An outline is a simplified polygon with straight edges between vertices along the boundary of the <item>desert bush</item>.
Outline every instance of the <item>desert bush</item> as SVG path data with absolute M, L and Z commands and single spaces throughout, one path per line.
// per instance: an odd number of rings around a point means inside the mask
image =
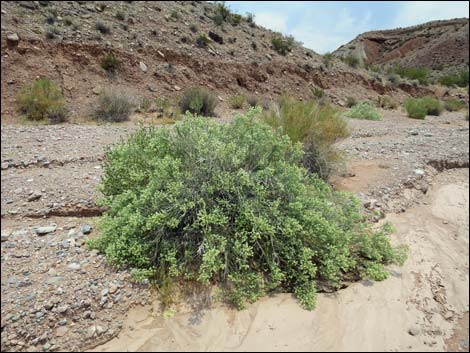
M 356 105 L 358 104 L 356 103 L 358 103 L 356 98 L 352 97 L 348 97 L 346 102 L 346 106 L 349 108 L 351 108 Z
M 398 108 L 398 104 L 392 97 L 387 95 L 382 95 L 384 96 L 379 96 L 378 101 L 379 108 L 380 107 L 384 109 L 392 109 L 390 110 L 396 109 Z
M 360 62 L 358 58 L 355 56 L 349 55 L 345 57 L 344 56 L 343 60 L 345 63 L 351 67 L 356 68 L 358 68 L 360 64 Z
M 333 54 L 329 53 L 325 53 L 322 57 L 322 61 L 324 65 L 328 68 L 330 68 L 334 57 L 333 58 Z
M 278 35 L 274 37 L 273 37 L 271 41 L 274 50 L 278 53 L 282 55 L 285 55 L 292 50 L 294 43 L 294 38 L 291 36 L 284 38 L 282 36 Z
M 110 73 L 115 73 L 119 70 L 120 64 L 120 62 L 113 53 L 108 53 L 102 58 L 101 63 L 101 67 L 105 70 Z
M 47 119 L 52 123 L 57 123 L 65 121 L 68 113 L 63 95 L 59 86 L 53 81 L 47 78 L 41 78 L 24 87 L 20 92 L 17 98 L 18 109 L 30 120 L 38 121 L 40 120 Z
M 374 106 L 367 102 L 362 102 L 357 104 L 353 107 L 350 110 L 347 114 L 350 118 L 358 119 L 375 120 L 381 120 L 382 118 L 381 114 L 380 113 Z
M 196 114 L 202 116 L 214 116 L 214 110 L 218 102 L 215 96 L 209 91 L 203 88 L 197 87 L 193 87 L 184 91 L 180 99 L 179 104 L 182 112 L 185 113 L 188 111 L 193 114 Z
M 179 13 L 177 12 L 179 11 L 173 10 L 170 15 L 170 18 L 174 20 L 175 21 L 179 19 L 180 17 Z
M 196 40 L 196 42 L 197 46 L 202 48 L 207 46 L 210 41 L 208 37 L 204 34 L 200 34 Z
M 248 105 L 248 107 L 252 107 L 261 106 L 259 97 L 253 94 L 250 94 L 246 96 L 246 101 Z
M 325 92 L 324 90 L 320 88 L 315 87 L 312 89 L 312 93 L 314 97 L 320 99 L 324 97 L 325 96 Z
M 46 19 L 46 23 L 50 25 L 53 25 L 56 21 L 56 17 L 53 15 L 51 14 L 47 16 Z
M 444 101 L 444 108 L 448 111 L 452 111 L 450 112 L 457 111 L 467 108 L 467 103 L 466 105 L 465 101 L 456 99 L 447 99 L 449 100 Z
M 95 119 L 103 121 L 114 122 L 120 122 L 128 120 L 130 115 L 131 115 L 135 106 L 133 99 L 129 95 L 129 94 L 121 90 L 113 89 L 103 91 L 99 96 L 97 104 L 93 115 Z
M 390 83 L 394 85 L 399 83 L 400 81 L 400 79 L 398 75 L 393 73 L 390 73 L 387 77 L 387 78 Z
M 58 27 L 54 26 L 49 26 L 46 30 L 46 38 L 49 39 L 54 39 L 61 34 L 60 30 Z
M 118 10 L 115 15 L 116 19 L 121 20 L 119 21 L 124 21 L 126 17 L 125 18 L 125 13 L 123 11 L 119 10 Z
M 384 264 L 404 262 L 405 252 L 390 245 L 389 227 L 375 231 L 361 214 L 360 202 L 352 195 L 335 192 L 325 183 L 299 166 L 302 155 L 301 144 L 292 144 L 288 137 L 256 120 L 257 110 L 252 110 L 245 116 L 239 116 L 225 125 L 197 117 L 188 116 L 172 128 L 142 128 L 125 142 L 115 145 L 107 151 L 101 190 L 103 197 L 102 203 L 109 208 L 100 221 L 101 236 L 87 243 L 103 253 L 111 264 L 132 268 L 132 274 L 149 277 L 158 285 L 169 280 L 175 283 L 196 283 L 205 286 L 218 285 L 224 298 L 239 308 L 276 289 L 291 291 L 308 310 L 315 306 L 317 279 L 334 288 L 340 288 L 345 277 L 382 280 L 388 276 Z
M 250 23 L 254 23 L 254 21 L 255 15 L 253 13 L 247 12 L 246 15 L 246 19 L 247 23 L 252 24 Z
M 97 21 L 95 25 L 95 29 L 99 31 L 102 34 L 107 34 L 111 33 L 111 27 L 107 24 L 101 21 Z
M 427 115 L 439 116 L 443 111 L 444 107 L 441 101 L 433 97 L 428 96 L 424 96 L 426 97 L 420 98 L 420 103 L 423 105 L 427 112 Z
M 405 109 L 407 112 L 408 117 L 415 119 L 419 119 L 421 120 L 425 119 L 426 115 L 427 115 L 427 111 L 423 104 L 421 103 L 419 99 L 409 98 L 405 101 L 404 105 Z
M 469 70 L 467 69 L 468 70 L 463 70 L 456 74 L 448 75 L 444 76 L 440 78 L 439 83 L 446 86 L 453 86 L 455 85 L 461 87 L 468 87 L 469 85 Z
M 198 27 L 194 24 L 193 23 L 190 27 L 191 32 L 193 33 L 197 33 L 198 31 Z
M 261 120 L 276 129 L 281 129 L 282 133 L 288 135 L 293 143 L 300 142 L 304 145 L 304 151 L 303 164 L 305 168 L 326 180 L 331 174 L 342 163 L 342 155 L 336 148 L 334 144 L 349 135 L 346 121 L 339 116 L 339 111 L 328 104 L 321 105 L 314 101 L 310 102 L 304 102 L 298 101 L 286 95 L 282 95 L 278 101 L 278 105 L 264 111 L 261 116 Z
M 408 68 L 402 67 L 398 67 L 394 69 L 393 68 L 393 72 L 401 76 L 402 77 L 407 78 L 411 80 L 417 80 L 420 84 L 425 85 L 429 83 L 429 75 L 431 71 L 429 68 L 425 67 L 414 67 Z
M 246 98 L 242 95 L 235 95 L 231 97 L 230 98 L 229 102 L 231 107 L 234 109 L 241 109 L 243 106 L 245 99 Z
M 232 14 L 230 17 L 230 22 L 235 26 L 240 24 L 243 18 L 242 15 L 238 14 Z

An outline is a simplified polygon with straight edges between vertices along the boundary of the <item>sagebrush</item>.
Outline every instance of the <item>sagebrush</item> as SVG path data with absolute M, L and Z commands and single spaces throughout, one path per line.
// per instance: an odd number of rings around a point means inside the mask
M 214 110 L 218 103 L 217 99 L 213 93 L 204 88 L 200 87 L 192 87 L 185 90 L 180 98 L 179 105 L 183 113 L 188 111 L 191 113 L 204 116 L 215 116 Z
M 102 92 L 99 96 L 93 115 L 95 119 L 110 122 L 120 122 L 128 120 L 136 105 L 134 99 L 125 91 L 118 89 L 110 89 Z
M 375 120 L 379 120 L 383 119 L 381 114 L 374 106 L 367 102 L 361 102 L 352 107 L 347 114 L 350 118 L 358 119 Z
M 344 276 L 382 280 L 387 277 L 386 264 L 403 261 L 403 251 L 391 247 L 386 230 L 374 231 L 361 214 L 359 201 L 352 195 L 335 192 L 325 183 L 301 167 L 302 149 L 300 144 L 293 144 L 287 136 L 256 120 L 257 110 L 251 110 L 246 116 L 238 116 L 228 124 L 219 124 L 203 118 L 189 116 L 172 128 L 155 128 L 141 129 L 126 142 L 116 145 L 106 152 L 106 160 L 101 188 L 104 197 L 102 203 L 110 207 L 101 220 L 101 237 L 91 241 L 90 245 L 102 251 L 112 264 L 134 268 L 133 274 L 149 276 L 157 282 L 166 280 L 198 282 L 204 285 L 217 284 L 222 288 L 226 299 L 240 308 L 275 289 L 291 290 L 306 308 L 312 309 L 315 305 L 317 279 L 335 288 L 341 287 Z

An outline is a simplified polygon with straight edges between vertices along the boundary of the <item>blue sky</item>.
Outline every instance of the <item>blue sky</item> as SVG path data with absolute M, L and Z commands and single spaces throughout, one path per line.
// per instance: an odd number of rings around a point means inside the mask
M 227 1 L 226 4 L 234 11 L 241 14 L 248 12 L 254 13 L 256 23 L 273 30 L 292 35 L 306 46 L 320 53 L 332 51 L 353 39 L 359 34 L 367 31 L 410 26 L 434 20 L 469 16 L 469 1 L 463 1 Z

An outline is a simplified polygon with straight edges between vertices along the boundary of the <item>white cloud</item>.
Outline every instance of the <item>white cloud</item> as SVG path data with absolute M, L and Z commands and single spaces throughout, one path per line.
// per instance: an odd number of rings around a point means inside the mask
M 261 13 L 256 13 L 255 22 L 259 25 L 270 29 L 274 31 L 282 32 L 286 32 L 287 28 L 287 16 L 275 13 L 265 12 L 259 12 Z
M 462 17 L 469 17 L 469 1 L 410 1 L 404 3 L 395 17 L 394 22 L 394 27 L 403 27 L 415 25 L 435 20 L 448 19 Z

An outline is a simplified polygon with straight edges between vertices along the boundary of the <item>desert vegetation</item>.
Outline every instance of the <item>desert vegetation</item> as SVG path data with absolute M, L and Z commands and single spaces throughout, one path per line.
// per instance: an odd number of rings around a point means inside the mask
M 117 145 L 107 151 L 105 171 L 101 189 L 104 196 L 103 203 L 109 207 L 101 222 L 102 237 L 89 242 L 91 246 L 103 252 L 112 264 L 132 267 L 135 276 L 176 283 L 196 282 L 203 285 L 218 284 L 225 300 L 240 308 L 272 291 L 281 289 L 292 291 L 307 310 L 314 308 L 316 301 L 316 282 L 319 278 L 333 288 L 340 288 L 344 275 L 381 280 L 387 277 L 386 264 L 404 262 L 404 250 L 391 247 L 388 236 L 390 229 L 373 230 L 360 213 L 360 203 L 351 195 L 335 192 L 322 180 L 302 167 L 302 143 L 295 143 L 280 130 L 258 121 L 259 109 L 253 109 L 243 116 L 239 115 L 231 123 L 221 124 L 189 115 L 173 128 L 141 129 L 126 142 Z
M 93 115 L 96 120 L 110 122 L 120 122 L 128 120 L 136 105 L 133 98 L 132 99 L 128 93 L 121 89 L 109 89 L 100 93 Z
M 183 113 L 189 112 L 195 114 L 208 117 L 215 115 L 214 110 L 218 103 L 217 99 L 213 93 L 204 88 L 200 87 L 191 87 L 184 91 L 180 99 L 179 104 L 180 108 Z
M 377 120 L 381 120 L 382 116 L 378 110 L 371 104 L 367 102 L 360 102 L 352 107 L 347 114 L 348 117 L 355 119 Z
M 444 106 L 441 101 L 433 97 L 428 96 L 420 98 L 409 98 L 405 101 L 404 105 L 406 112 L 407 110 L 408 117 L 416 119 L 424 119 L 427 115 L 431 115 L 438 116 L 443 112 Z

